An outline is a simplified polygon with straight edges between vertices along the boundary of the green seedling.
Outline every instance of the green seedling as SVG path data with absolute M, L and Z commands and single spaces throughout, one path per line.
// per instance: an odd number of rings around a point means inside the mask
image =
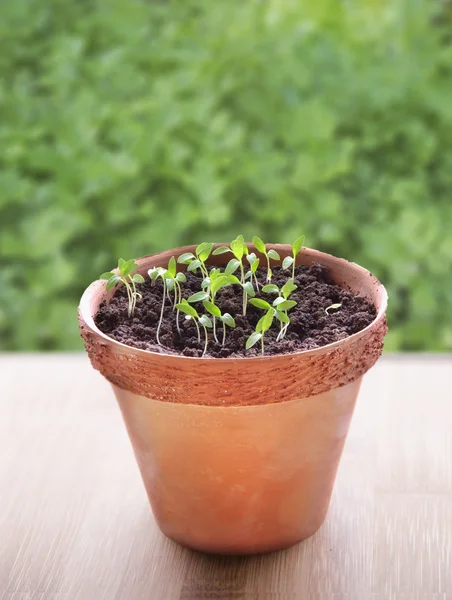
M 296 302 L 288 300 L 291 293 L 299 287 L 294 284 L 294 279 L 289 279 L 280 289 L 274 284 L 268 284 L 261 289 L 265 293 L 278 293 L 278 298 L 273 302 L 273 306 L 286 314 L 288 320 L 284 321 L 280 319 L 280 331 L 277 338 L 277 341 L 284 338 L 290 323 L 290 320 L 286 311 L 296 305 Z M 293 303 L 290 307 L 285 309 L 287 306 L 286 302 Z
M 280 261 L 280 255 L 273 249 L 271 249 L 267 252 L 266 244 L 258 237 L 254 236 L 252 240 L 257 250 L 261 253 L 265 255 L 267 263 L 267 283 L 271 282 L 272 272 L 270 264 L 270 260 Z
M 172 276 L 168 277 L 168 270 L 161 267 L 154 267 L 148 270 L 148 274 L 152 282 L 156 282 L 158 278 L 161 278 L 163 283 L 163 290 L 162 303 L 159 321 L 157 326 L 156 339 L 158 344 L 161 345 L 160 343 L 159 334 L 163 318 L 165 303 L 167 292 L 167 279 L 171 279 Z
M 180 284 L 186 282 L 186 278 L 185 274 L 181 272 L 177 272 L 177 265 L 175 257 L 173 256 L 168 263 L 168 267 L 164 276 L 165 277 L 166 289 L 169 299 L 173 307 L 173 310 L 176 310 L 176 325 L 179 336 L 181 333 L 179 322 L 179 310 L 176 309 L 176 304 L 181 302 L 182 298 L 182 293 Z M 168 294 L 173 290 L 174 298 L 173 302 Z
M 259 340 L 261 343 L 261 354 L 264 355 L 264 338 L 265 334 L 270 328 L 273 322 L 275 316 L 277 316 L 278 311 L 271 306 L 267 302 L 256 299 L 250 299 L 251 303 L 257 302 L 259 303 L 254 305 L 260 308 L 264 308 L 267 312 L 265 314 L 258 322 L 254 331 L 248 338 L 245 345 L 247 350 L 254 346 Z M 265 309 L 263 304 L 267 305 Z
M 251 284 L 254 276 L 255 287 L 256 285 L 256 291 L 259 291 L 259 284 L 257 280 L 256 273 L 259 266 L 260 260 L 261 259 L 257 258 L 255 253 L 251 253 L 246 255 L 246 259 L 250 266 L 249 271 L 245 275 L 245 279 L 250 279 Z
M 292 256 L 288 256 L 284 258 L 282 265 L 282 269 L 288 269 L 292 265 L 292 279 L 294 279 L 295 275 L 296 257 L 300 251 L 302 249 L 305 237 L 306 236 L 302 235 L 292 244 Z
M 207 289 L 191 295 L 188 299 L 188 303 L 204 302 L 208 301 L 215 305 L 216 295 L 220 289 L 230 285 L 237 284 L 241 285 L 240 279 L 233 275 L 226 275 L 225 273 L 221 273 L 218 269 L 210 272 L 210 281 Z M 213 325 L 213 331 L 215 340 L 219 343 L 216 333 L 216 321 L 214 314 Z
M 188 264 L 187 271 L 192 272 L 196 272 L 199 268 L 204 278 L 210 277 L 205 263 L 211 254 L 214 244 L 212 243 L 203 242 L 196 247 L 195 253 L 185 253 L 179 256 L 177 262 L 181 264 Z
M 225 344 L 226 334 L 226 325 L 234 329 L 236 325 L 234 318 L 228 313 L 221 314 L 221 309 L 215 304 L 206 299 L 203 303 L 205 309 L 212 315 L 213 319 L 214 334 L 217 342 L 218 342 L 215 333 L 215 326 L 216 318 L 219 318 L 223 325 L 223 329 L 222 346 L 226 345 Z
M 254 288 L 251 282 L 246 282 L 245 272 L 242 258 L 248 254 L 248 248 L 244 242 L 244 236 L 240 235 L 230 243 L 230 247 L 221 246 L 213 251 L 213 255 L 218 255 L 226 253 L 232 253 L 235 257 L 228 264 L 226 268 L 226 273 L 231 274 L 239 268 L 241 274 L 240 281 L 243 291 L 243 315 L 246 315 L 247 301 L 249 296 L 253 297 L 255 295 Z
M 204 357 L 207 350 L 208 343 L 208 339 L 207 328 L 212 328 L 212 323 L 210 319 L 207 315 L 199 315 L 195 308 L 184 299 L 182 299 L 182 302 L 177 304 L 176 307 L 178 310 L 184 313 L 187 320 L 193 320 L 196 326 L 197 330 L 198 338 L 198 342 L 202 341 L 200 340 L 200 333 L 199 324 L 203 327 L 205 340 L 203 352 L 202 357 Z
M 111 289 L 121 282 L 125 285 L 127 291 L 128 301 L 128 314 L 129 318 L 133 315 L 136 305 L 137 297 L 143 297 L 136 289 L 136 283 L 144 283 L 144 279 L 139 273 L 133 274 L 133 273 L 138 267 L 138 266 L 134 259 L 126 261 L 121 258 L 118 261 L 118 266 L 119 274 L 114 272 L 106 272 L 100 275 L 100 279 L 107 280 L 106 287 L 107 291 Z
M 330 310 L 335 310 L 339 309 L 342 305 L 342 303 L 336 303 L 332 304 L 324 310 L 327 315 L 330 315 Z

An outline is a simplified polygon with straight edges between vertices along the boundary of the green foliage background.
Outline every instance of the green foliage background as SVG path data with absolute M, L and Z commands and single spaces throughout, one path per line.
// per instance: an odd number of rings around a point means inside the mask
M 249 240 L 255 233 L 268 241 L 291 241 L 304 232 L 308 245 L 340 255 L 366 266 L 384 281 L 390 294 L 388 349 L 439 350 L 452 349 L 452 233 L 452 49 L 449 4 L 422 0 L 319 0 L 310 3 L 297 0 L 231 0 L 227 2 L 122 0 L 16 0 L 0 3 L 0 348 L 6 350 L 81 349 L 76 322 L 76 304 L 85 286 L 122 257 L 131 258 L 187 243 L 231 239 L 241 232 Z

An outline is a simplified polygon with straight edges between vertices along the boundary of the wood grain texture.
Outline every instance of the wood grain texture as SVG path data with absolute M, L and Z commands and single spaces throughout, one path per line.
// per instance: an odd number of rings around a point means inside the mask
M 383 359 L 365 378 L 339 472 L 328 517 L 320 532 L 305 542 L 284 552 L 248 558 L 211 557 L 186 550 L 163 537 L 154 522 L 121 418 L 109 385 L 91 368 L 85 355 L 5 355 L 0 357 L 1 390 L 0 395 L 0 600 L 438 600 L 452 600 L 452 398 L 451 389 L 452 361 L 450 357 L 399 356 Z

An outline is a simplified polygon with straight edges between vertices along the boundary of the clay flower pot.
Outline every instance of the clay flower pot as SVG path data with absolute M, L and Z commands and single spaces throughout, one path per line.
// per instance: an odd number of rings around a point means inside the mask
M 360 266 L 311 249 L 303 249 L 297 260 L 298 264 L 320 263 L 326 266 L 334 281 L 364 296 L 376 306 L 377 316 L 369 326 L 348 338 L 318 349 L 277 356 L 245 358 L 193 358 L 155 353 L 126 346 L 106 336 L 95 326 L 94 317 L 101 302 L 115 292 L 106 292 L 104 281 L 95 281 L 84 293 L 79 306 L 80 329 L 93 367 L 99 370 L 112 385 L 124 419 L 154 514 L 163 533 L 185 546 L 210 553 L 233 554 L 261 553 L 288 547 L 314 534 L 325 519 L 339 462 L 363 375 L 380 356 L 387 327 L 385 317 L 387 293 L 377 279 Z M 167 266 L 170 257 L 194 251 L 195 246 L 188 246 L 137 260 L 142 276 L 153 266 Z M 290 254 L 290 245 L 271 245 L 283 258 Z M 228 255 L 211 257 L 211 264 L 221 265 L 227 263 Z

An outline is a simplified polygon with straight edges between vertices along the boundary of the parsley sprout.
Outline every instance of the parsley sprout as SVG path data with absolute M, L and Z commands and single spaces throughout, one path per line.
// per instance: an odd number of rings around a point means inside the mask
M 336 303 L 332 304 L 325 309 L 325 313 L 328 315 L 330 315 L 329 311 L 331 310 L 335 310 L 339 309 L 342 305 L 342 303 Z
M 231 252 L 236 257 L 229 262 L 226 268 L 226 272 L 231 274 L 238 268 L 240 268 L 241 276 L 240 281 L 243 291 L 243 300 L 242 304 L 243 308 L 243 315 L 246 315 L 247 300 L 249 296 L 253 297 L 255 295 L 253 286 L 252 286 L 251 282 L 246 282 L 245 277 L 245 273 L 243 263 L 243 257 L 248 254 L 248 248 L 244 242 L 244 236 L 240 235 L 230 243 L 230 247 L 221 246 L 213 251 L 212 255 L 218 255 Z
M 234 318 L 228 313 L 222 314 L 221 309 L 217 305 L 212 302 L 208 300 L 204 300 L 203 303 L 205 309 L 212 315 L 213 319 L 214 329 L 216 317 L 220 319 L 223 325 L 223 331 L 222 346 L 226 345 L 225 344 L 226 334 L 226 325 L 234 329 L 236 325 Z M 218 341 L 215 335 L 215 337 L 216 341 Z M 215 329 L 213 333 L 215 334 Z
M 195 254 L 189 253 L 184 253 L 178 257 L 178 263 L 188 265 L 187 270 L 190 272 L 195 272 L 199 268 L 204 278 L 209 276 L 206 264 L 205 263 L 212 251 L 214 245 L 213 243 L 203 242 L 196 247 Z
M 186 278 L 185 274 L 181 272 L 177 272 L 177 264 L 174 255 L 170 260 L 165 275 L 166 288 L 167 292 L 174 291 L 174 302 L 170 299 L 174 310 L 176 310 L 176 328 L 180 336 L 181 332 L 179 324 L 179 310 L 176 309 L 176 304 L 181 302 L 182 298 L 182 295 L 180 283 L 186 282 Z
M 200 334 L 199 323 L 203 328 L 204 332 L 205 342 L 202 357 L 204 357 L 207 350 L 208 343 L 208 339 L 207 328 L 212 328 L 212 323 L 210 319 L 207 315 L 199 315 L 195 308 L 188 303 L 186 299 L 182 299 L 182 302 L 177 304 L 176 307 L 177 309 L 185 314 L 187 320 L 193 320 L 196 326 L 197 330 L 198 338 L 198 342 L 200 342 Z
M 265 293 L 278 293 L 278 298 L 273 302 L 273 306 L 278 308 L 279 311 L 285 312 L 287 317 L 287 309 L 282 308 L 288 305 L 284 302 L 295 302 L 287 300 L 291 293 L 299 287 L 294 284 L 294 279 L 289 279 L 280 289 L 274 284 L 268 284 L 261 289 Z M 277 341 L 284 338 L 291 320 L 284 321 L 280 319 L 281 328 L 277 338 Z M 292 308 L 297 303 L 295 303 L 289 308 Z
M 254 346 L 260 339 L 261 343 L 261 354 L 264 355 L 264 337 L 265 333 L 269 330 L 273 322 L 273 320 L 278 311 L 271 307 L 267 302 L 256 299 L 251 299 L 250 301 L 251 303 L 258 302 L 259 304 L 255 304 L 258 308 L 263 308 L 263 304 L 261 306 L 260 301 L 268 306 L 267 312 L 265 314 L 258 322 L 256 326 L 255 330 L 248 338 L 245 346 L 247 350 Z
M 131 275 L 138 267 L 138 266 L 134 259 L 126 261 L 121 258 L 118 261 L 118 266 L 119 274 L 114 272 L 106 272 L 100 275 L 100 279 L 107 280 L 106 290 L 108 291 L 114 287 L 120 282 L 124 284 L 126 288 L 128 299 L 128 314 L 129 318 L 133 315 L 136 305 L 137 296 L 138 297 L 142 298 L 142 296 L 136 289 L 136 283 L 144 283 L 144 278 L 138 273 Z
M 161 309 L 160 316 L 157 328 L 156 337 L 157 342 L 160 346 L 159 334 L 163 318 L 165 304 L 165 300 L 167 293 L 167 282 L 168 273 L 167 269 L 160 267 L 155 267 L 148 270 L 148 275 L 154 283 L 160 277 L 163 283 L 163 293 Z
M 214 306 L 216 295 L 219 290 L 227 286 L 240 283 L 239 279 L 233 275 L 226 275 L 225 273 L 221 273 L 219 270 L 215 270 L 215 272 L 211 271 L 211 280 L 207 291 L 202 291 L 194 293 L 188 299 L 188 303 L 192 303 L 210 301 Z M 219 343 L 216 333 L 216 322 L 215 315 L 213 315 L 213 332 L 215 340 Z
M 282 269 L 287 269 L 292 265 L 292 279 L 294 279 L 295 275 L 296 257 L 302 248 L 305 237 L 306 236 L 302 235 L 292 244 L 292 256 L 288 256 L 284 258 L 282 265 Z
M 272 271 L 270 265 L 270 259 L 280 261 L 280 255 L 274 249 L 270 249 L 268 252 L 265 244 L 258 236 L 254 236 L 252 240 L 254 245 L 259 252 L 265 255 L 267 263 L 267 283 L 271 282 L 272 275 Z

